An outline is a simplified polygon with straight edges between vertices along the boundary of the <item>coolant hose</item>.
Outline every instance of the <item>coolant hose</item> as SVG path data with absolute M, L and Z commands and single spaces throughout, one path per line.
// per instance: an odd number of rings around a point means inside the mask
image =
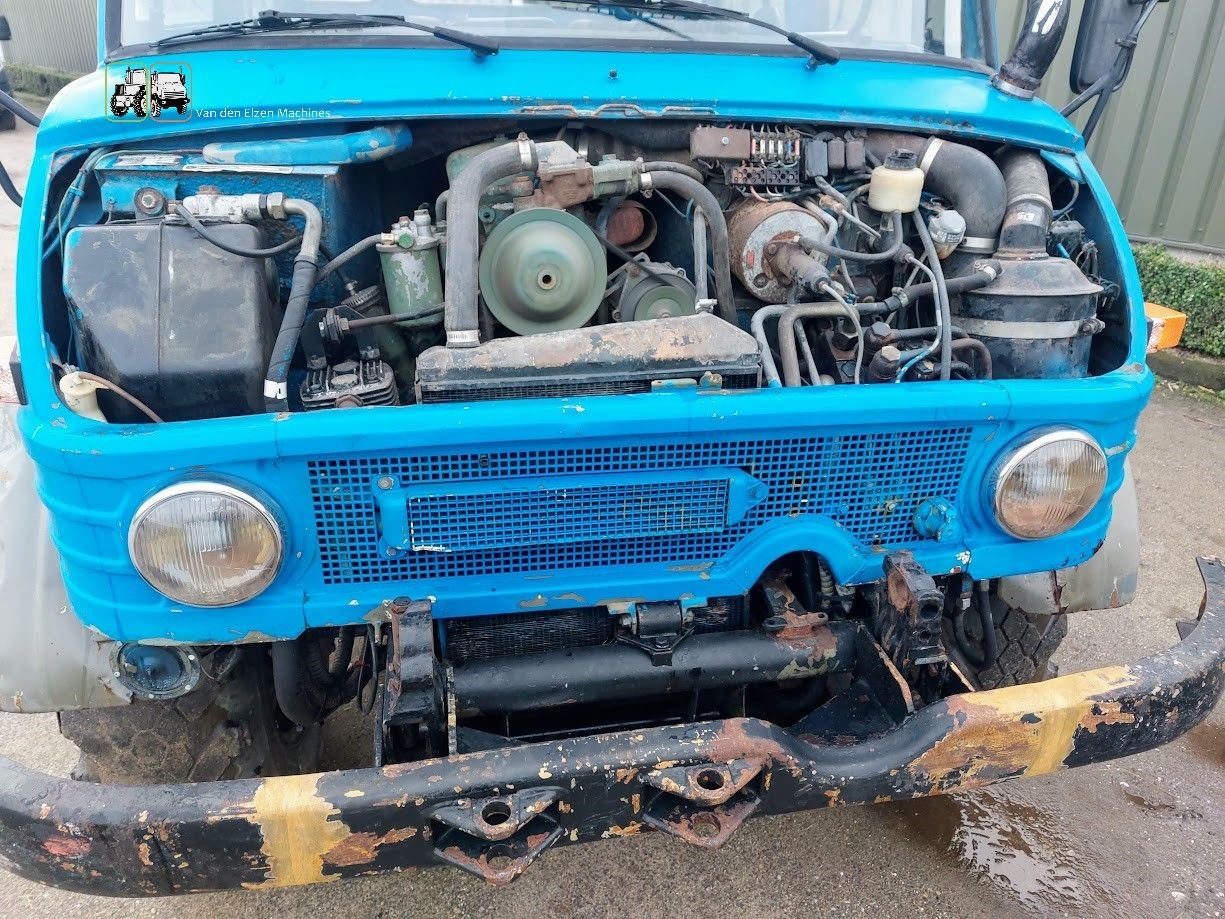
M 445 270 L 446 300 L 445 323 L 447 347 L 474 348 L 480 343 L 477 268 L 479 260 L 479 202 L 489 185 L 500 179 L 536 169 L 539 163 L 538 145 L 524 136 L 519 139 L 493 147 L 473 157 L 456 178 L 450 188 L 447 203 L 447 244 Z
M 1005 155 L 1000 164 L 1005 181 L 1007 194 L 1007 207 L 1000 236 L 1000 251 L 1008 253 L 1045 255 L 1053 214 L 1049 177 L 1041 156 L 1035 152 L 1024 150 L 1014 150 Z
M 870 132 L 867 139 L 867 150 L 882 161 L 897 149 L 909 149 L 917 154 L 920 168 L 925 172 L 924 188 L 952 205 L 966 221 L 966 236 L 960 247 L 961 252 L 986 254 L 993 253 L 997 247 L 997 240 L 1004 217 L 1007 197 L 1003 175 L 991 157 L 976 148 L 942 139 L 898 132 Z
M 801 374 L 799 364 L 798 346 L 795 335 L 795 325 L 797 321 L 810 318 L 849 318 L 858 325 L 858 316 L 852 306 L 837 302 L 800 304 L 787 308 L 781 315 L 778 326 L 778 339 L 784 386 L 801 386 Z
M 288 397 L 287 382 L 289 369 L 306 315 L 318 268 L 317 262 L 322 231 L 322 217 L 317 207 L 308 200 L 294 198 L 284 199 L 283 210 L 286 215 L 300 215 L 305 221 L 301 246 L 295 258 L 290 291 L 281 325 L 273 347 L 264 386 L 265 407 L 269 411 L 284 411 L 288 409 Z
M 704 183 L 704 177 L 701 171 L 695 167 L 682 163 L 665 160 L 645 161 L 642 166 L 642 172 L 648 172 L 669 171 L 688 176 L 696 181 Z
M 946 288 L 950 297 L 983 288 L 994 282 L 1003 272 L 1001 263 L 995 260 L 987 260 L 977 265 L 970 274 L 946 280 Z M 918 300 L 932 296 L 935 292 L 935 288 L 931 281 L 903 288 L 880 303 L 884 308 L 879 312 L 895 312 Z
M 726 220 L 716 198 L 703 183 L 679 172 L 667 170 L 643 173 L 641 187 L 664 191 L 673 191 L 691 200 L 702 213 L 707 223 L 714 266 L 715 284 L 718 312 L 721 318 L 733 325 L 738 324 L 731 274 L 729 234 Z M 705 265 L 695 265 L 695 272 L 705 270 Z

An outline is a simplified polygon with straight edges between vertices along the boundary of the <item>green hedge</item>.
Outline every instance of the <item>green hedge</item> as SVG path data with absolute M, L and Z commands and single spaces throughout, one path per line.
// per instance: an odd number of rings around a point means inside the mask
M 1179 260 L 1158 244 L 1138 247 L 1135 253 L 1146 300 L 1187 314 L 1187 323 L 1182 342 L 1182 347 L 1215 357 L 1225 357 L 1225 266 L 1192 264 Z

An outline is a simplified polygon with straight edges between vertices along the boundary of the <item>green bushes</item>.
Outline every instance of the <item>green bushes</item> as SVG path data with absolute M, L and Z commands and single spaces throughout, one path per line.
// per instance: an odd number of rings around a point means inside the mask
M 1225 357 L 1225 266 L 1192 264 L 1179 260 L 1159 245 L 1145 245 L 1136 249 L 1135 253 L 1145 299 L 1187 314 L 1187 322 L 1182 341 L 1182 347 L 1215 357 Z

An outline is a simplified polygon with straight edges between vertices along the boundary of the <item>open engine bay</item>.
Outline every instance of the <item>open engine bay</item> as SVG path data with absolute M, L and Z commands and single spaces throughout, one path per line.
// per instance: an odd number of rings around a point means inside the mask
M 61 201 L 45 243 L 62 267 L 62 299 L 49 296 L 46 317 L 65 403 L 79 413 L 116 424 L 420 403 L 644 393 L 660 388 L 750 389 L 974 379 L 1055 379 L 1100 374 L 1122 363 L 1130 330 L 1081 213 L 1096 210 L 1075 181 L 1034 150 L 875 130 L 815 125 L 702 124 L 676 121 L 512 124 L 454 121 L 293 139 L 215 141 L 199 149 L 95 151 L 60 179 Z

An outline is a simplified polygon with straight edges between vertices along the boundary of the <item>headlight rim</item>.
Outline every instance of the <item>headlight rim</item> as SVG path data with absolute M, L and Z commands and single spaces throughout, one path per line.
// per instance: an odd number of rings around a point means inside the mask
M 1102 500 L 1109 477 L 1109 457 L 1097 439 L 1083 429 L 1072 427 L 1056 427 L 1033 432 L 1014 443 L 1002 460 L 997 461 L 990 482 L 992 512 L 996 524 L 1004 533 L 1012 538 L 1028 542 L 1036 542 L 1064 535 L 1082 522 Z M 1101 459 L 1104 471 L 1101 494 L 1076 519 L 1061 532 L 1045 536 L 1031 536 L 1017 533 L 1006 523 L 1001 507 L 1002 485 L 1021 463 L 1043 448 L 1054 442 L 1073 441 L 1089 446 Z
M 201 609 L 223 609 L 237 606 L 257 598 L 269 589 L 279 576 L 286 559 L 286 544 L 285 529 L 280 518 L 274 511 L 275 503 L 254 489 L 248 490 L 229 483 L 212 479 L 185 479 L 154 491 L 138 506 L 129 523 L 126 541 L 129 559 L 134 569 L 144 582 L 159 595 L 174 603 Z M 149 579 L 136 560 L 136 535 L 141 523 L 153 509 L 168 500 L 200 492 L 228 497 L 248 505 L 267 523 L 273 535 L 277 561 L 269 571 L 266 583 L 254 593 L 246 597 L 228 602 L 206 603 L 189 602 L 167 594 Z

